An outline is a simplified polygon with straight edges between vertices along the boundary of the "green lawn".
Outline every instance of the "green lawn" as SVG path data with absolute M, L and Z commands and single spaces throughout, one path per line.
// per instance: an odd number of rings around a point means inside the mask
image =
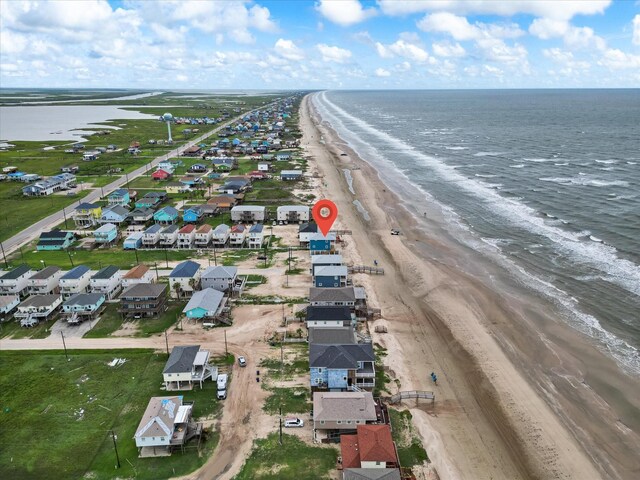
M 5 322 L 0 325 L 0 338 L 8 337 L 16 339 L 27 338 L 41 339 L 50 336 L 50 329 L 59 318 L 58 316 L 46 322 L 41 322 L 37 325 L 31 328 L 21 327 L 19 320 L 13 319 L 9 322 Z
M 330 473 L 336 466 L 338 451 L 333 447 L 319 447 L 307 445 L 295 436 L 287 434 L 283 434 L 283 445 L 279 444 L 277 433 L 272 433 L 266 438 L 255 441 L 253 451 L 235 480 L 319 480 L 331 478 Z
M 274 415 L 279 413 L 281 407 L 283 415 L 297 413 L 309 413 L 312 409 L 310 393 L 310 388 L 300 387 L 290 387 L 286 388 L 272 387 L 264 388 L 272 393 L 264 402 L 263 410 L 268 413 Z
M 138 332 L 137 336 L 146 337 L 163 332 L 170 327 L 175 324 L 185 305 L 185 302 L 168 302 L 168 309 L 163 314 L 156 318 L 151 318 L 136 320 L 134 322 L 138 323 Z
M 167 356 L 143 350 L 122 350 L 118 351 L 68 351 L 71 359 L 68 363 L 62 351 L 0 352 L 0 404 L 2 419 L 0 431 L 0 478 L 20 480 L 25 479 L 72 479 L 89 478 L 97 480 L 119 478 L 133 478 L 154 480 L 187 474 L 204 463 L 217 442 L 217 435 L 213 434 L 203 443 L 200 456 L 194 448 L 167 458 L 139 459 L 133 436 L 150 397 L 164 395 L 160 389 L 161 375 Z M 220 405 L 215 398 L 215 383 L 207 382 L 204 389 L 181 393 L 186 401 L 195 401 L 194 416 L 199 417 L 219 413 Z M 121 468 L 117 470 L 110 430 L 116 433 Z M 116 357 L 128 359 L 120 367 L 110 367 L 106 364 Z
M 119 305 L 116 303 L 109 303 L 97 321 L 93 321 L 93 327 L 82 337 L 87 338 L 104 338 L 109 336 L 121 327 L 122 323 L 122 317 L 117 311 Z
M 396 443 L 401 466 L 409 468 L 429 461 L 428 455 L 423 447 L 421 442 L 413 430 L 412 420 L 412 416 L 409 410 L 398 411 L 390 408 L 389 411 L 392 429 L 392 434 L 393 438 Z

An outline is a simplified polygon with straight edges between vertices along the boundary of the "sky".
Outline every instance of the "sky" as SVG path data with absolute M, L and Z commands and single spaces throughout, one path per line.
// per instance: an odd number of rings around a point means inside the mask
M 395 0 L 239 1 L 171 0 L 156 2 L 149 0 L 61 0 L 35 1 L 1 0 L 0 5 L 0 88 L 53 88 L 216 89 L 410 89 L 640 87 L 640 1 L 630 0 L 512 0 L 508 1 L 456 0 Z

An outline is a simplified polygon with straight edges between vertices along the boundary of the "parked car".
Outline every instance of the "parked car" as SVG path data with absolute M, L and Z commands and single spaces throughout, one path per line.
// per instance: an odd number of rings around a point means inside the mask
M 247 363 L 245 358 L 244 356 L 240 356 L 239 358 L 238 356 L 238 362 L 240 367 L 246 367 Z
M 294 427 L 303 427 L 305 422 L 301 419 L 296 417 L 290 417 L 285 419 L 284 426 L 293 428 Z

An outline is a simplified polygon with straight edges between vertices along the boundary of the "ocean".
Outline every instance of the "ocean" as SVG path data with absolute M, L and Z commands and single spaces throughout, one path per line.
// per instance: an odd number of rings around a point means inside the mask
M 591 338 L 599 349 L 615 359 L 624 372 L 640 377 L 640 89 L 626 90 L 351 91 L 331 91 L 314 94 L 313 100 L 320 114 L 362 158 L 377 168 L 383 181 L 400 196 L 412 214 L 431 218 L 433 209 L 437 209 L 450 238 L 475 251 L 506 273 L 515 283 L 552 302 L 560 319 Z

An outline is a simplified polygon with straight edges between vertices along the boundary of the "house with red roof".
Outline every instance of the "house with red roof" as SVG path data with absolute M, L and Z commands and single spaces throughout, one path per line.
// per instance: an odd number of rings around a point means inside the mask
M 343 480 L 366 478 L 400 479 L 399 462 L 395 443 L 392 438 L 390 426 L 386 424 L 378 424 L 374 425 L 357 425 L 357 434 L 342 435 L 340 440 L 343 475 Z
M 196 226 L 192 224 L 187 224 L 178 231 L 178 248 L 192 248 L 195 238 L 196 230 Z
M 169 179 L 172 175 L 173 174 L 163 169 L 159 169 L 157 170 L 151 174 L 152 179 L 155 180 L 165 180 Z

